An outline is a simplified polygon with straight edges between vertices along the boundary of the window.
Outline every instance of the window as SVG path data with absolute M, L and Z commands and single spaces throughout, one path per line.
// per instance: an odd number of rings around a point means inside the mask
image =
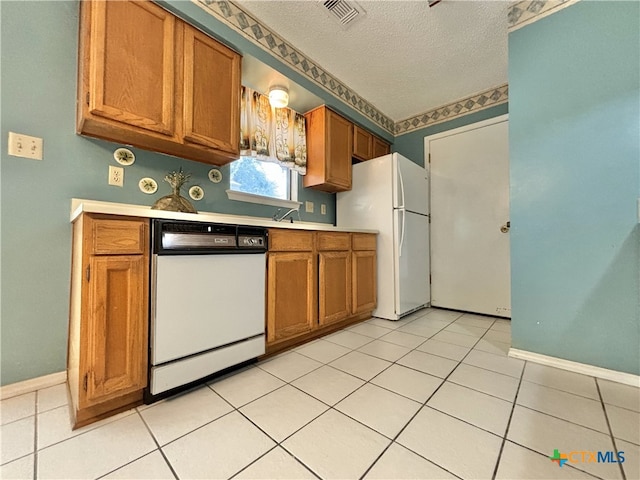
M 244 156 L 230 164 L 230 186 L 229 197 L 238 200 L 292 208 L 294 206 L 288 204 L 292 201 L 297 203 L 298 179 L 298 173 L 277 163 Z M 261 201 L 260 197 L 268 197 Z M 245 197 L 241 194 L 250 194 Z M 251 198 L 255 195 L 259 197 Z

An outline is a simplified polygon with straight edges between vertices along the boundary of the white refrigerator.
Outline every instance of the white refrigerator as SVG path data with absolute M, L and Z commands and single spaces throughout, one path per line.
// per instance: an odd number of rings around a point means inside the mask
M 337 193 L 337 227 L 379 230 L 377 245 L 377 306 L 372 315 L 394 321 L 416 310 L 429 305 L 430 301 L 429 262 L 429 198 L 427 170 L 397 153 L 393 153 L 353 165 L 352 180 L 352 191 Z

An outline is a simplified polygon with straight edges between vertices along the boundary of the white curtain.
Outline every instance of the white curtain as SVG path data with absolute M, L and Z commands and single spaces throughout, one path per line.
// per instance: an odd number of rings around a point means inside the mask
M 243 86 L 241 98 L 241 156 L 250 157 L 260 160 L 276 162 L 305 176 L 307 159 L 306 144 L 306 128 L 304 116 L 288 108 L 274 108 L 270 104 L 267 96 Z

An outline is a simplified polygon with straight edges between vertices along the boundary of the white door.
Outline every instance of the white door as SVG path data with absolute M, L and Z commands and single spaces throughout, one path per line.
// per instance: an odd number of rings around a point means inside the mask
M 398 317 L 428 304 L 430 299 L 429 278 L 429 221 L 428 216 L 414 213 L 396 208 L 394 212 L 394 244 L 397 251 L 395 258 L 396 264 L 394 268 L 397 273 L 395 277 L 395 312 Z
M 506 317 L 511 317 L 509 239 L 507 223 L 509 219 L 508 119 L 506 115 L 425 138 L 425 153 L 430 156 L 431 202 L 431 294 L 433 306 Z

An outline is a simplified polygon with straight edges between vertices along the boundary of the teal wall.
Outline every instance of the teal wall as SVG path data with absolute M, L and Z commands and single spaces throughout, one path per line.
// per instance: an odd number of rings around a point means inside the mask
M 599 2 L 583 1 L 509 34 L 511 223 L 512 313 L 512 347 L 634 374 L 640 374 L 640 235 L 636 202 L 640 194 L 640 4 L 636 2 Z
M 1 1 L 1 15 L 1 119 L 0 127 L 1 271 L 1 360 L 0 381 L 2 385 L 65 370 L 69 295 L 71 226 L 69 220 L 71 198 L 75 197 L 117 202 L 148 205 L 169 192 L 169 187 L 161 180 L 167 172 L 180 167 L 193 174 L 192 183 L 202 185 L 206 198 L 194 204 L 197 210 L 270 217 L 276 208 L 227 200 L 224 190 L 228 187 L 228 167 L 222 168 L 225 180 L 216 186 L 207 180 L 208 165 L 135 149 L 136 163 L 125 168 L 124 188 L 106 185 L 108 165 L 117 165 L 111 154 L 120 145 L 75 135 L 75 124 L 78 18 L 78 3 L 74 1 Z M 332 96 L 277 62 L 273 58 L 190 2 L 172 1 L 169 6 L 174 10 L 186 12 L 184 16 L 219 38 L 229 37 L 228 42 L 242 53 L 247 52 L 282 72 L 332 105 L 339 103 Z M 44 158 L 42 162 L 7 156 L 7 136 L 10 131 L 41 137 L 44 141 Z M 300 188 L 299 201 L 311 200 L 316 204 L 315 215 L 301 212 L 302 220 L 333 223 L 335 219 L 335 195 Z M 159 181 L 159 191 L 153 195 L 146 195 L 137 190 L 138 179 L 149 175 Z M 337 109 L 382 136 L 381 131 L 358 113 L 341 104 Z M 319 214 L 321 202 L 328 205 L 326 217 Z
M 508 113 L 508 104 L 504 103 L 493 107 L 445 122 L 430 126 L 401 135 L 396 137 L 393 145 L 392 150 L 399 153 L 418 164 L 424 166 L 425 151 L 424 150 L 424 137 L 438 133 L 496 117 Z

